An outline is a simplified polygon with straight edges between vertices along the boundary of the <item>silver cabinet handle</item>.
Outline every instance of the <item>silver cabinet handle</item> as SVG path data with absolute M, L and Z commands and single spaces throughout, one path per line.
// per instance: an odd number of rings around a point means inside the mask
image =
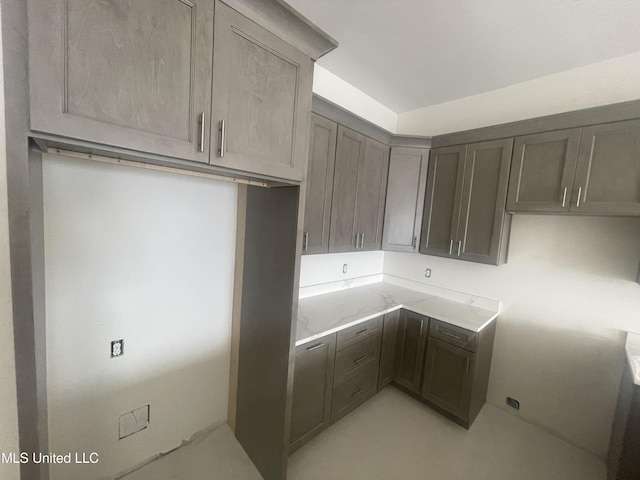
M 356 235 L 355 244 L 355 248 L 358 249 L 359 247 L 359 243 L 360 235 L 358 232 Z
M 449 255 L 452 255 L 453 247 L 453 242 L 454 242 L 452 238 L 450 241 Z
M 449 331 L 441 329 L 438 329 L 438 332 L 446 336 L 453 338 L 457 340 L 462 341 L 462 337 L 458 335 L 449 332 Z
M 361 243 L 360 248 L 363 249 L 364 247 L 364 241 L 365 235 L 363 232 L 361 235 Z
M 417 245 L 417 236 L 414 236 L 413 239 L 412 243 L 412 247 L 415 249 Z
M 319 343 L 319 344 L 309 347 L 306 348 L 306 350 L 310 352 L 319 348 L 325 345 L 323 344 L 325 343 Z
M 364 361 L 368 356 L 366 355 L 364 355 L 354 360 L 354 363 L 357 364 L 358 364 Z
M 419 336 L 422 336 L 424 324 L 424 320 L 422 318 L 420 321 L 420 331 Z
M 206 114 L 205 112 L 201 112 L 199 121 L 200 125 L 199 151 L 204 154 L 205 148 L 205 142 L 206 120 Z
M 577 209 L 580 205 L 580 202 L 582 194 L 582 187 L 583 186 L 579 187 L 578 196 L 576 204 Z
M 458 249 L 457 256 L 459 257 L 461 254 L 461 239 L 458 243 Z
M 303 251 L 308 251 L 308 244 L 309 236 L 309 232 L 305 232 L 304 235 Z
M 467 375 L 469 370 L 469 358 L 466 358 L 465 375 Z
M 368 331 L 368 328 L 366 328 L 356 333 L 356 336 L 358 336 L 362 335 Z
M 226 125 L 225 120 L 221 120 L 219 132 L 220 132 L 220 147 L 219 154 L 220 158 L 224 158 L 225 152 L 225 145 L 226 129 Z
M 360 388 L 354 392 L 351 396 L 353 399 L 353 397 L 357 397 L 359 395 L 363 392 L 362 388 Z
M 566 203 L 566 199 L 568 188 L 566 187 L 564 187 L 564 190 L 562 200 L 562 207 L 565 207 Z

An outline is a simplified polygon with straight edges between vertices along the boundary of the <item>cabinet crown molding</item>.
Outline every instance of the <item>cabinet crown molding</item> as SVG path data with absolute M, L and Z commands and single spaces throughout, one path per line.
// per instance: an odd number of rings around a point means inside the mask
M 285 2 L 281 0 L 224 0 L 224 3 L 265 28 L 283 40 L 295 47 L 315 61 L 322 56 L 338 47 L 338 42 L 311 22 Z

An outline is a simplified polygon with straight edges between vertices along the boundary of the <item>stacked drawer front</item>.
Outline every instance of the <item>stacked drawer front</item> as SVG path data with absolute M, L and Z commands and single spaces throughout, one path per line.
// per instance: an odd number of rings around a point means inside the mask
M 331 423 L 336 421 L 363 403 L 376 393 L 380 353 L 382 322 L 382 316 L 339 332 L 337 338 L 337 349 L 334 376 L 331 416 Z

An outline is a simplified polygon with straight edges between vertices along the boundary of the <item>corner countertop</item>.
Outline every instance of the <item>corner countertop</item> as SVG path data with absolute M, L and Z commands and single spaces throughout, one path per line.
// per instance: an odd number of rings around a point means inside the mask
M 297 346 L 401 308 L 473 331 L 479 332 L 497 318 L 499 312 L 456 301 L 383 282 L 371 284 L 305 298 L 299 300 L 296 342 Z
M 625 347 L 628 363 L 631 371 L 634 384 L 640 386 L 640 334 L 628 333 Z

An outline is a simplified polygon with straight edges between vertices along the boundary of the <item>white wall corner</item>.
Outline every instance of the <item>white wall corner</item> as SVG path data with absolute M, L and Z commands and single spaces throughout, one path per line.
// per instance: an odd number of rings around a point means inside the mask
M 396 134 L 421 135 L 432 136 L 461 131 L 593 107 L 640 99 L 640 52 L 542 77 L 488 92 L 410 111 L 398 115 Z
M 354 86 L 316 63 L 314 70 L 313 92 L 335 104 L 338 105 L 392 133 L 396 133 L 397 127 L 398 115 L 393 111 Z

